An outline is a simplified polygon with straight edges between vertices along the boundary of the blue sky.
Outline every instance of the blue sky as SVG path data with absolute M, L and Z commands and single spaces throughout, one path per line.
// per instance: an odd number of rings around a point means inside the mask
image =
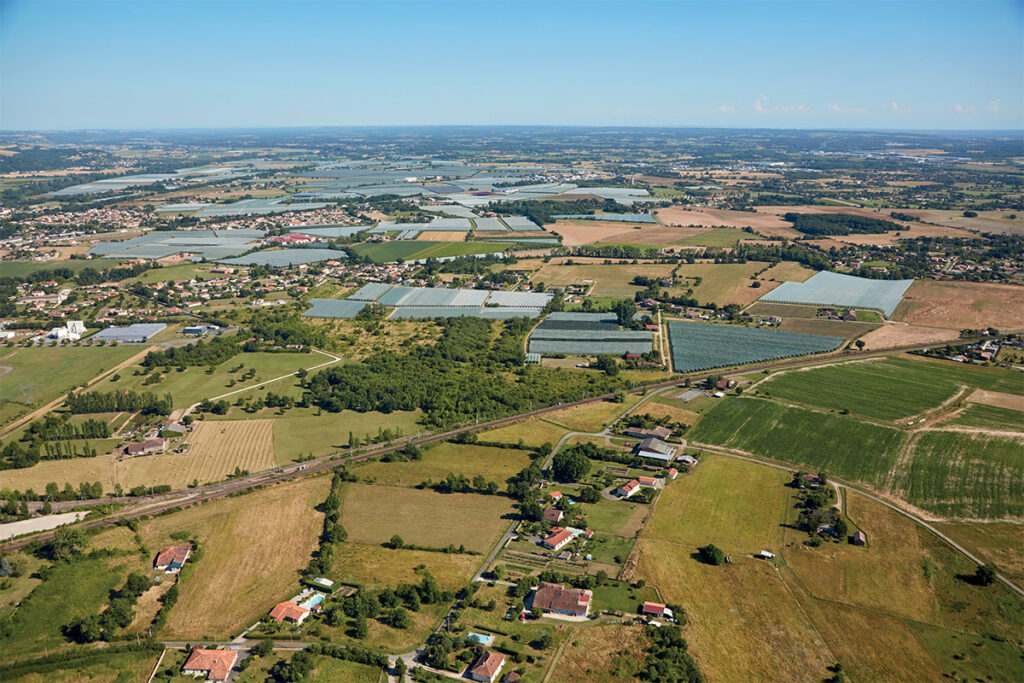
M 505 124 L 927 129 L 1018 129 L 1024 127 L 1024 2 L 977 0 L 962 2 L 601 2 L 400 2 L 366 0 L 359 3 L 206 1 L 199 2 L 0 1 L 0 129 L 236 127 L 260 126 Z

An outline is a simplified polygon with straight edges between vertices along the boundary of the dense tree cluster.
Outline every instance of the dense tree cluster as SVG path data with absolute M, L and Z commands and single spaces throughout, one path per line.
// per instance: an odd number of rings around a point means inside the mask
M 640 675 L 641 679 L 663 683 L 703 683 L 704 679 L 688 650 L 687 642 L 682 637 L 679 627 L 672 625 L 664 625 L 660 627 L 652 626 L 646 627 L 645 634 L 651 641 Z
M 53 415 L 46 415 L 45 417 L 32 423 L 26 431 L 23 440 L 37 439 L 47 441 L 82 439 L 103 439 L 110 437 L 110 428 L 106 421 L 90 418 L 78 423 L 70 423 L 65 416 L 63 419 Z
M 173 409 L 173 398 L 169 393 L 161 397 L 152 392 L 118 391 L 103 392 L 99 391 L 70 393 L 65 404 L 69 412 L 73 414 L 80 414 L 114 412 L 140 412 L 145 415 L 169 414 Z
M 242 351 L 237 336 L 217 336 L 207 340 L 201 340 L 194 344 L 178 347 L 172 347 L 162 351 L 153 351 L 147 354 L 141 364 L 147 367 L 170 366 L 184 367 L 193 366 L 213 366 L 218 365 L 230 359 Z
M 554 222 L 553 215 L 560 215 L 593 214 L 599 210 L 614 213 L 630 212 L 631 208 L 620 204 L 611 199 L 580 199 L 569 201 L 539 200 L 524 200 L 504 202 L 493 202 L 488 205 L 488 210 L 498 214 L 507 215 L 524 215 L 537 224 L 542 226 Z
M 819 236 L 825 236 L 859 234 L 878 234 L 887 232 L 905 230 L 902 226 L 891 221 L 856 215 L 846 214 L 808 214 L 791 212 L 784 215 L 785 220 L 792 222 L 794 229 L 805 234 Z

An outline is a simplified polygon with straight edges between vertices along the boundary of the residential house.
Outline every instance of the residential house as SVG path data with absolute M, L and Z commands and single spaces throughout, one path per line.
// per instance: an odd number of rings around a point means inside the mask
M 561 584 L 541 582 L 534 591 L 531 600 L 530 609 L 539 609 L 546 612 L 578 617 L 587 615 L 589 611 L 593 593 L 589 590 L 568 588 Z
M 154 567 L 158 570 L 163 570 L 169 573 L 178 573 L 191 554 L 192 549 L 190 545 L 184 545 L 182 546 L 173 546 L 162 549 L 157 555 L 154 561 Z
M 672 610 L 668 608 L 663 604 L 647 601 L 642 604 L 641 614 L 654 617 L 674 619 L 674 614 Z
M 521 678 L 520 674 L 517 672 L 510 672 L 502 679 L 502 683 L 518 683 Z
M 552 550 L 556 551 L 571 541 L 575 536 L 574 532 L 556 526 L 551 528 L 549 536 L 541 541 L 541 545 Z
M 226 681 L 235 665 L 239 652 L 235 650 L 220 650 L 195 648 L 185 663 L 181 671 L 183 676 L 205 677 L 207 681 Z
M 667 478 L 673 480 L 677 478 L 678 474 L 678 470 L 674 467 L 670 467 L 667 472 Z M 690 457 L 688 456 L 681 456 L 684 457 Z
M 543 511 L 543 521 L 554 523 L 562 521 L 565 512 L 556 508 L 548 508 Z
M 643 487 L 653 488 L 657 486 L 657 480 L 652 477 L 638 477 L 637 480 L 639 484 Z
M 639 481 L 635 479 L 631 479 L 631 480 L 621 485 L 612 491 L 613 495 L 619 496 L 623 498 L 627 498 L 639 491 L 641 487 Z
M 504 664 L 505 658 L 502 654 L 489 651 L 484 651 L 469 668 L 466 673 L 466 677 L 472 680 L 487 683 L 493 683 L 498 676 L 500 671 Z
M 674 446 L 672 446 L 657 438 L 646 438 L 635 448 L 634 453 L 639 456 L 649 458 L 670 462 L 674 459 L 676 450 Z
M 279 623 L 287 622 L 297 624 L 301 624 L 310 615 L 310 610 L 300 606 L 294 602 L 286 601 L 278 604 L 271 610 L 269 616 L 275 621 Z

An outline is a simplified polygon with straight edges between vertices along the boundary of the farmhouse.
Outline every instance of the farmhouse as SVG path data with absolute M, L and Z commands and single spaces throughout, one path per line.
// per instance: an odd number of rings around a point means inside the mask
M 274 620 L 280 623 L 287 622 L 297 624 L 301 624 L 310 614 L 309 610 L 290 601 L 278 603 L 270 612 L 270 617 Z
M 154 567 L 158 570 L 163 570 L 169 573 L 178 573 L 191 554 L 192 549 L 190 545 L 184 545 L 182 546 L 173 546 L 162 549 L 157 555 L 154 561 Z
M 472 680 L 488 683 L 492 683 L 497 677 L 504 664 L 505 658 L 502 654 L 488 651 L 484 651 L 476 660 L 466 672 L 466 676 Z
M 632 427 L 626 430 L 625 434 L 628 436 L 641 439 L 654 438 L 663 440 L 671 436 L 672 432 L 669 428 L 662 426 L 657 426 L 649 428 Z
M 543 521 L 555 523 L 562 521 L 565 512 L 556 508 L 546 508 L 543 513 Z
M 646 438 L 638 444 L 634 452 L 637 456 L 661 460 L 666 462 L 670 462 L 674 459 L 676 448 L 657 438 Z
M 588 615 L 592 597 L 592 591 L 588 590 L 568 588 L 560 584 L 541 582 L 535 590 L 532 598 L 531 609 L 539 609 L 543 611 L 577 617 Z
M 227 680 L 234 666 L 238 656 L 238 652 L 234 650 L 216 650 L 195 648 L 181 670 L 182 675 L 197 677 L 205 676 L 207 681 L 223 681 Z
M 125 452 L 129 455 L 144 455 L 156 452 L 163 452 L 166 448 L 167 443 L 165 439 L 160 438 L 158 439 L 150 439 L 145 441 L 129 443 L 125 448 Z
M 862 546 L 866 544 L 866 536 L 863 531 L 856 531 L 853 535 L 853 544 Z
M 558 550 L 572 540 L 576 536 L 572 531 L 555 526 L 551 528 L 550 535 L 541 541 L 541 545 L 552 550 Z
M 639 481 L 632 479 L 631 480 L 621 485 L 612 491 L 613 494 L 623 498 L 627 498 L 639 491 L 641 487 Z
M 657 617 L 661 617 L 674 618 L 673 611 L 665 606 L 664 604 L 647 601 L 643 603 L 640 614 Z

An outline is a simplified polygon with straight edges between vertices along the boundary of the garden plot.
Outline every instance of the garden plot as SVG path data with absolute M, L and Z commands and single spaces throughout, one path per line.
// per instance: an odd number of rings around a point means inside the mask
M 845 340 L 840 337 L 817 335 L 723 325 L 677 322 L 673 321 L 668 324 L 674 369 L 679 372 L 689 372 L 832 351 L 839 347 Z

